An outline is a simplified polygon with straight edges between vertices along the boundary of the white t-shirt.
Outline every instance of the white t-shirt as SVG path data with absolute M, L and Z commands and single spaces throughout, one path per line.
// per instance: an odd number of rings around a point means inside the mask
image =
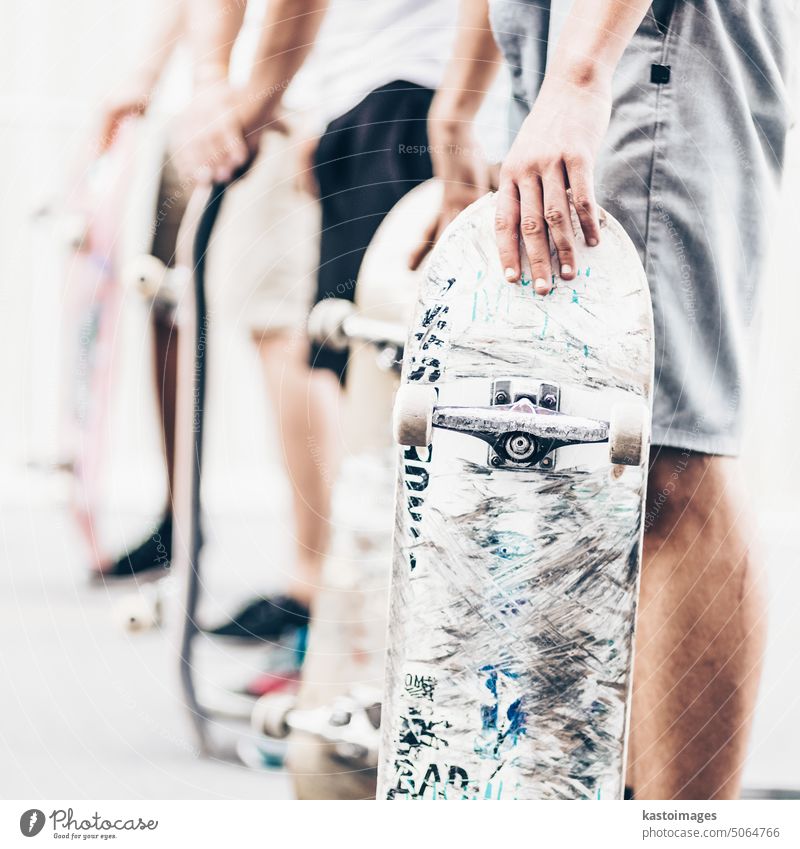
M 284 96 L 283 102 L 288 112 L 303 113 L 308 129 L 321 132 L 330 121 L 346 113 L 371 91 L 393 81 L 403 80 L 434 89 L 438 86 L 452 50 L 458 23 L 459 0 L 332 0 L 313 49 Z M 492 160 L 500 159 L 506 147 L 508 82 L 502 73 L 490 92 L 478 118 L 477 135 Z M 234 85 L 245 85 L 255 56 L 268 0 L 249 0 L 244 20 L 231 57 L 230 79 Z M 176 111 L 189 102 L 191 89 L 191 74 L 188 50 L 181 50 L 162 87 L 161 105 Z
M 451 52 L 458 24 L 459 0 L 332 0 L 315 45 L 306 63 L 287 92 L 286 103 L 289 108 L 310 108 L 322 126 L 347 112 L 370 92 L 393 81 L 402 80 L 435 89 L 439 84 Z

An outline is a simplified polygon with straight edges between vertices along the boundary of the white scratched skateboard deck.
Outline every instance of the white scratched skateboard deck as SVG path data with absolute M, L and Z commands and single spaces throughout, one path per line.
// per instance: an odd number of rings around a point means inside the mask
M 557 280 L 548 296 L 535 295 L 529 273 L 516 285 L 505 281 L 493 238 L 494 195 L 486 195 L 450 224 L 431 256 L 405 353 L 395 424 L 403 445 L 400 459 L 378 799 L 599 799 L 622 798 L 635 616 L 641 554 L 653 369 L 653 325 L 648 284 L 634 247 L 618 223 L 606 214 L 599 247 L 587 248 L 575 219 L 578 275 L 574 281 Z
M 317 305 L 309 321 L 310 334 L 320 343 L 348 349 L 348 368 L 342 408 L 342 461 L 333 494 L 332 539 L 314 609 L 297 707 L 302 712 L 330 710 L 342 698 L 363 705 L 373 691 L 377 700 L 382 692 L 389 578 L 391 571 L 395 453 L 391 430 L 392 399 L 399 382 L 398 365 L 412 315 L 421 273 L 407 269 L 408 259 L 441 202 L 441 185 L 432 179 L 414 188 L 391 209 L 371 241 L 358 274 L 355 304 L 330 299 Z M 378 730 L 364 720 L 356 727 L 365 732 L 357 741 L 369 757 L 342 759 L 339 748 L 297 725 L 288 741 L 287 762 L 299 799 L 365 799 L 375 795 Z

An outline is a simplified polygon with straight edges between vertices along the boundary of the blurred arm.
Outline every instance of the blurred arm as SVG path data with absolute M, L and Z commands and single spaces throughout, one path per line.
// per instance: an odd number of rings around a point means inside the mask
M 457 135 L 465 122 L 470 123 L 477 113 L 502 63 L 501 57 L 490 27 L 488 13 L 488 0 L 461 0 L 458 32 L 452 56 L 446 67 L 442 82 L 433 101 L 429 117 L 429 126 L 437 135 L 450 134 Z
M 249 81 L 244 90 L 232 90 L 227 81 L 228 65 L 233 44 L 242 22 L 244 9 L 243 0 L 192 0 L 192 42 L 197 86 L 194 102 L 181 121 L 178 155 L 180 168 L 201 182 L 226 181 L 255 154 L 263 131 L 268 128 L 278 131 L 285 129 L 275 115 L 283 94 L 311 50 L 328 6 L 327 0 L 269 0 Z
M 199 85 L 227 79 L 231 54 L 237 37 L 243 22 L 247 4 L 246 0 L 184 0 L 187 4 L 188 28 L 193 64 L 195 83 Z
M 156 17 L 152 30 L 148 38 L 148 44 L 143 52 L 148 58 L 141 71 L 151 90 L 155 87 L 177 44 L 185 34 L 188 20 L 188 6 L 191 0 L 171 0 Z
M 409 266 L 413 269 L 418 267 L 443 230 L 461 211 L 488 191 L 492 182 L 490 168 L 474 136 L 473 122 L 501 64 L 501 58 L 490 27 L 487 0 L 462 0 L 457 34 L 452 55 L 446 67 L 441 84 L 432 102 L 428 117 L 428 135 L 434 174 L 443 184 L 443 198 L 440 210 L 425 232 L 423 240 L 409 258 Z
M 96 141 L 97 148 L 101 152 L 107 149 L 114 143 L 121 125 L 126 118 L 143 114 L 147 111 L 153 91 L 177 44 L 186 31 L 189 0 L 172 0 L 157 16 L 147 36 L 145 45 L 139 52 L 144 58 L 141 64 L 120 84 L 106 98 L 101 108 Z
M 265 123 L 274 115 L 283 94 L 302 65 L 312 48 L 329 5 L 329 0 L 270 0 L 264 22 L 249 85 L 250 94 L 260 107 L 254 119 L 257 125 Z M 385 0 L 372 0 L 372 2 L 385 2 Z

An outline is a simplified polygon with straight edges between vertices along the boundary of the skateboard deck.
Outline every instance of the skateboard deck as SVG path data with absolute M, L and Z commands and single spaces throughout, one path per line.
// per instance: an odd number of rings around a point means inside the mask
M 224 197 L 225 184 L 197 188 L 190 196 L 177 238 L 175 273 L 185 278 L 177 310 L 179 331 L 175 463 L 175 487 L 173 509 L 176 523 L 172 567 L 183 589 L 183 621 L 180 634 L 179 659 L 181 690 L 202 755 L 218 754 L 209 729 L 210 711 L 201 703 L 196 682 L 195 657 L 196 640 L 203 635 L 197 619 L 201 588 L 200 558 L 203 540 L 200 525 L 204 417 L 208 334 L 208 315 L 205 284 L 205 260 L 210 237 Z M 235 757 L 235 752 L 226 750 L 220 753 L 223 757 Z
M 227 684 L 235 656 L 226 649 L 239 643 L 239 648 L 269 649 L 271 662 L 305 650 L 305 635 L 299 632 L 268 643 L 243 641 L 208 632 L 200 622 L 199 610 L 203 588 L 201 506 L 207 368 L 210 327 L 206 288 L 206 257 L 215 226 L 228 188 L 247 174 L 243 167 L 229 183 L 196 189 L 189 200 L 177 239 L 177 263 L 172 273 L 174 290 L 180 295 L 176 305 L 179 332 L 178 395 L 174 508 L 176 523 L 173 571 L 182 588 L 183 601 L 179 652 L 182 695 L 203 755 L 271 768 L 282 763 L 286 747 L 285 740 L 266 740 L 262 729 L 252 729 L 252 716 L 257 697 L 250 688 L 267 687 L 267 677 L 278 698 L 285 698 L 296 685 L 295 677 L 285 669 L 266 670 L 254 680 L 252 668 L 246 683 Z M 210 676 L 207 664 L 214 656 L 226 662 L 227 672 L 220 669 L 218 663 Z
M 106 547 L 100 520 L 102 504 L 106 501 L 105 482 L 107 447 L 120 320 L 124 309 L 126 269 L 133 255 L 151 250 L 157 228 L 157 208 L 165 145 L 163 129 L 155 120 L 143 120 L 124 125 L 113 147 L 84 168 L 68 198 L 62 226 L 68 252 L 66 271 L 65 312 L 71 333 L 67 358 L 72 398 L 67 428 L 74 480 L 72 503 L 74 516 L 97 564 L 104 567 L 117 556 Z
M 66 200 L 61 229 L 66 249 L 64 311 L 69 332 L 65 361 L 69 370 L 65 384 L 70 387 L 70 401 L 65 425 L 67 448 L 73 475 L 71 503 L 73 516 L 96 562 L 103 564 L 111 559 L 97 519 L 105 496 L 104 487 L 111 395 L 114 373 L 114 348 L 122 307 L 122 292 L 119 281 L 120 250 L 119 241 L 123 218 L 122 202 L 133 181 L 137 139 L 133 127 L 124 127 L 112 150 L 85 165 Z
M 180 585 L 182 598 L 179 657 L 181 691 L 202 755 L 239 762 L 253 760 L 252 749 L 259 741 L 258 735 L 250 730 L 250 715 L 256 699 L 210 678 L 198 669 L 198 642 L 207 643 L 202 648 L 222 647 L 230 638 L 215 636 L 204 631 L 199 620 L 199 610 L 203 585 L 202 559 L 201 502 L 207 369 L 210 324 L 205 281 L 206 259 L 211 237 L 228 187 L 246 173 L 243 168 L 229 183 L 197 188 L 189 199 L 177 238 L 176 265 L 172 272 L 175 290 L 179 296 L 176 306 L 177 323 L 179 328 L 175 487 L 173 509 L 176 520 L 172 571 Z
M 399 366 L 421 274 L 407 269 L 408 256 L 423 239 L 424 229 L 440 202 L 442 188 L 432 180 L 413 189 L 388 213 L 371 242 L 359 272 L 355 304 L 331 299 L 318 305 L 309 321 L 309 333 L 322 344 L 349 349 L 347 381 L 342 411 L 343 461 L 333 494 L 333 538 L 311 624 L 295 719 L 287 721 L 288 742 L 287 761 L 299 798 L 352 799 L 375 797 L 378 729 L 369 722 L 363 710 L 350 711 L 356 721 L 346 726 L 356 738 L 342 743 L 320 718 L 327 716 L 338 701 L 351 699 L 358 705 L 378 702 L 382 685 L 394 499 L 395 453 L 391 430 L 392 399 L 399 382 Z M 343 751 L 356 752 L 356 758 L 344 758 Z
M 556 278 L 550 295 L 535 295 L 528 270 L 517 285 L 505 281 L 495 245 L 493 194 L 470 206 L 448 227 L 430 257 L 404 355 L 402 381 L 395 408 L 395 428 L 400 454 L 378 794 L 381 799 L 622 799 L 643 522 L 653 370 L 653 328 L 649 289 L 638 255 L 619 223 L 603 213 L 600 246 L 587 248 L 573 211 L 578 274 L 572 282 Z

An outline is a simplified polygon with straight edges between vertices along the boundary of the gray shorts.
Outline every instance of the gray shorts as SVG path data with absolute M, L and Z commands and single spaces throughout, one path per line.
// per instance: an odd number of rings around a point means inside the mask
M 623 56 L 614 79 L 614 105 L 610 129 L 596 167 L 597 200 L 621 222 L 639 250 L 650 282 L 655 317 L 656 349 L 653 443 L 714 454 L 738 454 L 758 292 L 768 248 L 790 120 L 790 70 L 797 47 L 797 2 L 793 0 L 656 0 Z M 512 122 L 518 127 L 534 100 L 547 65 L 548 46 L 555 44 L 572 0 L 491 0 L 492 27 L 510 68 L 514 100 Z

